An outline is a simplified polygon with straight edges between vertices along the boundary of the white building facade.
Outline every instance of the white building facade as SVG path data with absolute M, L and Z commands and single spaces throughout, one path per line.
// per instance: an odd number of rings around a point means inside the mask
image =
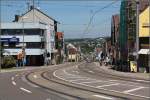
M 44 65 L 45 62 L 46 61 L 44 60 L 49 58 L 50 61 L 51 56 L 51 54 L 50 56 L 52 50 L 51 45 L 51 38 L 50 27 L 47 26 L 47 25 L 39 23 L 24 23 L 16 22 L 13 22 L 9 23 L 1 23 L 1 38 L 0 40 L 2 44 L 2 48 L 3 48 L 5 52 L 3 53 L 4 57 L 6 55 L 11 55 L 15 57 L 15 59 L 18 53 L 18 52 L 22 50 L 22 47 L 26 47 L 25 48 L 26 55 L 27 65 Z M 49 52 L 49 56 L 47 56 L 48 54 Z

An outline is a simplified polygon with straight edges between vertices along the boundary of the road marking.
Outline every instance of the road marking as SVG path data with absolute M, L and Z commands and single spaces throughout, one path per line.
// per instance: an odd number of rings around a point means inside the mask
M 21 87 L 20 89 L 25 92 L 29 93 L 33 93 L 32 92 L 26 89 Z
M 106 87 L 110 86 L 119 85 L 119 83 L 117 83 L 113 84 L 105 85 L 97 86 L 97 88 Z
M 104 96 L 102 95 L 93 95 L 93 96 L 105 99 L 109 100 L 113 100 L 113 98 Z
M 150 81 L 141 80 L 137 80 L 135 81 L 142 82 L 150 82 Z
M 139 90 L 144 88 L 146 87 L 139 87 L 137 88 L 132 89 L 124 91 L 122 92 L 127 93 Z
M 100 80 L 98 81 L 93 81 L 85 82 L 80 82 L 85 84 L 86 83 L 95 83 L 104 82 Z
M 16 77 L 20 75 L 16 74 L 15 77 L 16 75 Z
M 148 96 L 138 95 L 129 93 L 119 92 L 121 91 L 112 90 L 104 88 L 98 88 L 99 89 L 107 91 L 115 92 L 115 93 L 128 94 L 128 95 L 140 97 L 150 99 L 150 97 Z M 57 71 L 58 71 L 60 70 L 56 70 L 53 72 L 53 76 L 59 79 L 63 80 L 67 82 L 69 82 L 69 80 L 67 80 L 58 75 L 57 76 Z M 75 83 L 77 84 L 90 87 L 98 89 L 97 88 L 97 87 L 94 86 L 81 83 Z M 72 81 L 71 83 L 73 83 Z
M 83 81 L 81 80 L 85 81 L 84 80 L 86 81 L 87 80 L 91 80 L 91 81 L 94 79 L 86 78 L 82 78 L 80 79 L 68 80 L 72 82 L 78 81 Z M 83 82 L 81 82 L 81 83 L 82 83 Z
M 72 71 L 75 73 L 79 74 L 79 72 L 77 71 Z
M 93 71 L 89 71 L 87 72 L 94 73 Z
M 110 81 L 119 81 L 117 80 L 107 80 Z
M 16 85 L 15 81 L 12 81 L 12 84 L 15 85 Z
M 73 74 L 68 73 L 64 68 L 63 72 L 67 75 L 74 76 L 78 76 Z
M 49 98 L 45 99 L 48 100 L 52 100 Z
M 34 78 L 37 78 L 37 75 L 33 75 Z
M 14 77 L 11 77 L 11 80 L 14 80 Z

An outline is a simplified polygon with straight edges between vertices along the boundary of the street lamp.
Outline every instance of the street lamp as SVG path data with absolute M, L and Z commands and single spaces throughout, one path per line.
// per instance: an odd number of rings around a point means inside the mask
M 150 45 L 149 48 L 148 60 L 149 72 L 150 70 Z M 149 37 L 150 35 L 150 11 L 149 13 Z M 149 12 L 150 10 L 150 0 L 149 2 Z M 150 43 L 150 38 L 149 40 L 149 45 Z
M 27 19 L 29 17 L 22 17 L 22 24 L 23 30 L 22 31 L 23 35 L 22 33 L 23 37 L 23 44 L 22 48 L 24 55 L 24 56 L 25 57 L 25 51 L 24 40 L 24 34 L 25 36 L 24 31 L 24 19 Z M 25 59 L 24 57 L 23 59 L 23 68 L 24 66 L 24 61 Z
M 22 23 L 23 27 L 22 25 L 23 29 L 22 33 L 23 33 L 22 36 L 23 34 L 23 48 L 24 48 L 24 19 L 27 19 L 29 17 L 22 17 Z
M 136 4 L 136 52 L 137 56 L 136 54 L 137 67 L 138 69 L 138 62 L 139 54 L 138 56 L 139 46 L 139 0 L 135 0 Z
M 1 68 L 2 60 L 1 53 L 2 55 L 2 51 L 1 38 L 1 28 L 0 30 L 0 74 L 1 72 Z M 1 27 L 1 22 L 0 24 L 0 29 Z

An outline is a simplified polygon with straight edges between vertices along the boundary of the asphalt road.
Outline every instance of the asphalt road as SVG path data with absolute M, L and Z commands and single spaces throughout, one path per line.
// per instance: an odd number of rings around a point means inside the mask
M 40 69 L 38 68 L 27 68 L 23 69 L 19 69 L 22 71 L 19 71 L 18 68 L 16 72 L 15 70 L 11 72 L 12 71 L 6 72 L 8 71 L 0 73 L 0 100 L 68 100 L 70 99 L 65 99 L 68 97 L 62 96 L 52 91 L 47 90 L 37 86 L 33 84 L 32 84 L 26 80 L 25 75 L 32 71 L 35 71 Z M 40 68 L 43 69 L 45 68 Z
M 16 71 L 0 73 L 0 100 L 119 100 L 124 98 L 128 99 L 129 98 L 135 100 L 146 100 L 150 99 L 150 88 L 148 84 L 117 79 L 112 77 L 105 77 L 105 75 L 101 76 L 95 71 L 87 68 L 90 67 L 94 66 L 94 63 L 85 64 L 81 65 L 82 67 L 83 68 L 79 68 L 80 64 L 74 64 L 76 63 L 72 64 L 67 64 L 56 66 L 37 68 L 26 68 L 22 70 L 22 68 L 20 71 Z M 42 72 L 46 76 L 48 80 L 47 80 L 42 77 Z M 74 99 L 73 96 L 76 97 L 82 97 L 78 99 Z M 26 76 L 29 76 L 30 80 L 30 83 Z M 41 88 L 40 85 L 44 85 Z M 72 94 L 72 97 L 68 96 Z M 58 81 L 55 83 L 56 79 Z M 42 88 L 44 87 L 49 87 L 47 88 Z M 61 94 L 62 91 L 64 94 Z M 54 80 L 52 81 L 49 80 Z M 32 83 L 37 83 L 35 84 Z M 52 90 L 57 90 L 55 91 Z M 59 92 L 56 91 L 61 91 Z
M 53 72 L 53 76 L 61 80 L 75 84 L 84 86 L 89 87 L 91 87 L 100 90 L 108 91 L 113 92 L 117 94 L 123 94 L 127 95 L 127 99 L 129 96 L 133 97 L 132 100 L 135 96 L 136 98 L 137 99 L 141 99 L 145 100 L 146 99 L 150 99 L 150 85 L 148 84 L 137 82 L 130 81 L 119 79 L 118 79 L 111 77 L 106 77 L 104 73 L 101 77 L 96 71 L 88 69 L 88 67 L 92 67 L 94 63 L 90 64 L 91 63 L 87 64 L 86 65 L 86 66 L 81 69 L 77 66 L 72 67 L 68 68 L 60 69 Z M 98 97 L 102 97 L 97 95 L 96 95 Z M 84 71 L 81 70 L 83 69 Z M 85 73 L 86 72 L 88 73 Z

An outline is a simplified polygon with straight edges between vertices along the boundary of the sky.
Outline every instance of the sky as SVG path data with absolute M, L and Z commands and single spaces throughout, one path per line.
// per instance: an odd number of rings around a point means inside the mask
M 65 0 L 34 0 L 34 4 L 36 8 L 37 7 L 46 14 L 58 21 L 61 23 L 58 26 L 58 31 L 63 31 L 65 35 L 65 38 L 93 38 L 97 37 L 110 36 L 111 32 L 111 19 L 112 15 L 117 14 L 119 14 L 120 6 L 120 0 Z M 14 20 L 14 15 L 16 14 L 20 14 L 20 15 L 26 12 L 28 9 L 27 3 L 33 4 L 33 0 L 1 0 L 0 5 L 0 11 L 1 22 L 12 22 L 10 21 Z M 92 18 L 92 20 L 90 23 L 90 19 Z M 113 3 L 111 6 L 110 4 L 113 2 Z M 96 13 L 94 12 L 99 11 Z

